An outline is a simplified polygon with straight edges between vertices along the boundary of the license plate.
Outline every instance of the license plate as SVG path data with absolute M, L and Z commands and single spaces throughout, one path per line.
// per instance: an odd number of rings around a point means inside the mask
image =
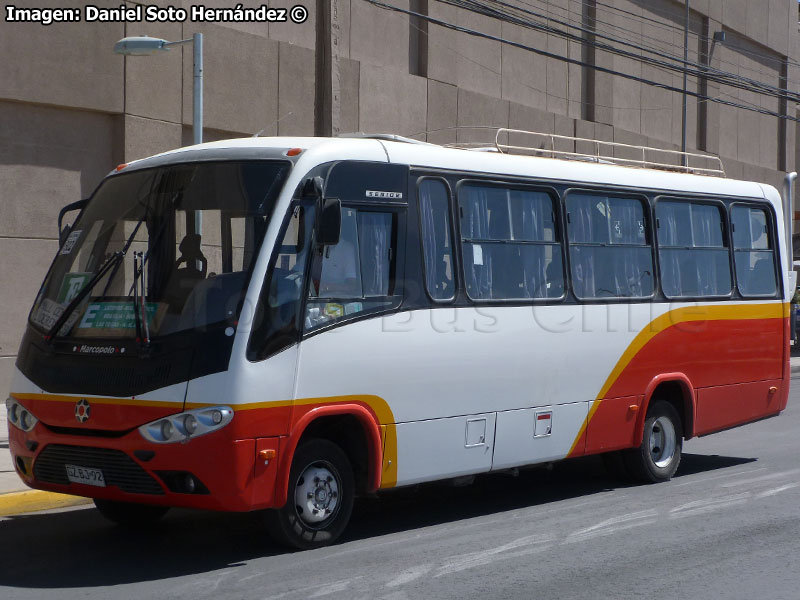
M 105 479 L 101 470 L 73 465 L 65 465 L 69 481 L 73 483 L 79 483 L 99 487 L 106 487 Z

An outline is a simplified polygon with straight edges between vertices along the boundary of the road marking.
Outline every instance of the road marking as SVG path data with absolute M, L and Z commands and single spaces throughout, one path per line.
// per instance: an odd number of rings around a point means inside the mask
M 410 568 L 406 570 L 386 584 L 386 587 L 397 587 L 411 582 L 428 573 L 433 567 L 429 565 L 422 565 Z
M 775 488 L 763 491 L 756 495 L 756 498 L 763 498 L 767 497 L 772 496 L 781 492 L 800 486 L 800 483 L 791 483 Z
M 316 592 L 309 597 L 312 598 L 317 598 L 325 596 L 331 594 L 344 591 L 350 586 L 352 580 L 348 579 L 324 585 Z
M 329 583 L 312 585 L 284 592 L 271 596 L 266 597 L 264 600 L 276 600 L 287 596 L 300 594 L 304 595 L 314 590 L 318 590 L 308 597 L 312 598 L 321 597 L 328 594 L 343 591 L 354 581 L 365 578 L 361 576 L 358 577 L 336 581 Z
M 358 546 L 336 551 L 336 557 L 364 552 L 373 552 L 375 548 L 407 542 L 418 543 L 421 539 L 438 536 L 452 532 L 453 521 L 425 527 L 411 535 L 406 535 L 397 539 L 390 539 L 376 543 L 372 543 L 373 538 L 350 543 Z M 467 522 L 462 521 L 458 522 L 458 532 L 475 527 L 484 527 L 499 523 L 507 523 L 509 519 L 529 519 L 533 517 L 538 517 L 556 512 L 563 514 L 566 509 L 560 506 L 537 511 L 538 505 L 513 510 L 496 519 L 483 520 L 479 517 L 470 518 Z M 595 499 L 569 504 L 566 508 L 570 510 L 579 507 L 592 504 L 597 505 L 607 502 L 616 502 L 627 496 L 614 494 L 613 498 L 604 495 Z M 328 556 L 322 556 L 304 560 L 304 565 L 330 560 Z M 396 534 L 387 534 L 385 537 Z
M 506 544 L 486 550 L 451 557 L 443 566 L 439 568 L 435 577 L 441 576 L 485 565 L 498 561 L 543 551 L 548 547 L 545 545 L 555 540 L 555 536 L 548 534 L 537 534 L 516 539 Z M 530 546 L 516 552 L 507 552 L 511 550 L 516 550 L 526 546 Z
M 758 467 L 750 470 L 733 473 L 727 473 L 714 476 L 696 479 L 690 481 L 672 484 L 671 487 L 680 487 L 699 483 L 703 483 L 714 480 L 724 478 L 737 477 L 743 475 L 747 475 L 759 471 L 764 470 L 768 467 Z
M 670 516 L 675 518 L 706 513 L 746 502 L 752 495 L 748 492 L 736 494 L 715 498 L 693 501 L 679 506 L 670 510 Z
M 563 543 L 572 543 L 596 537 L 613 534 L 619 531 L 629 529 L 635 527 L 652 523 L 654 518 L 659 514 L 654 508 L 646 510 L 610 518 L 594 525 L 574 532 L 568 535 Z
M 800 473 L 800 469 L 791 469 L 793 470 L 783 471 L 753 478 L 744 481 L 722 484 L 721 487 L 727 488 L 761 482 L 792 475 Z

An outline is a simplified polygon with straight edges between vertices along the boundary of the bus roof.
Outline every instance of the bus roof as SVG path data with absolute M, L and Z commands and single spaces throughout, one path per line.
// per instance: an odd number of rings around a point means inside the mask
M 495 151 L 451 148 L 429 143 L 411 143 L 375 137 L 268 137 L 229 139 L 180 148 L 151 157 L 131 162 L 129 167 L 138 168 L 197 160 L 278 158 L 291 148 L 302 148 L 303 163 L 320 163 L 344 159 L 388 162 L 422 168 L 473 173 L 477 176 L 504 176 L 527 177 L 563 182 L 607 185 L 676 192 L 764 198 L 766 185 L 756 182 L 693 174 L 678 173 L 662 170 L 565 159 L 506 154 Z

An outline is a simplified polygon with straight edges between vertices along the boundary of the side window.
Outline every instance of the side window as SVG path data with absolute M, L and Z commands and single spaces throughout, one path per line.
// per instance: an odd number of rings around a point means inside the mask
M 298 317 L 304 285 L 305 268 L 310 250 L 314 220 L 314 205 L 299 204 L 294 206 L 291 216 L 285 226 L 279 246 L 268 271 L 268 283 L 263 287 L 255 315 L 247 353 L 249 360 L 261 360 L 296 342 L 298 338 Z
M 451 234 L 449 196 L 447 187 L 443 181 L 435 179 L 424 179 L 419 185 L 418 192 L 425 271 L 426 288 L 432 299 L 444 301 L 453 299 L 455 293 L 453 252 Z
M 777 284 L 775 272 L 773 246 L 770 234 L 768 213 L 764 209 L 743 205 L 733 205 L 731 212 L 735 267 L 739 292 L 744 296 L 773 296 L 777 290 Z
M 552 197 L 546 192 L 471 184 L 465 184 L 460 187 L 458 194 L 464 276 L 467 293 L 473 300 L 492 300 L 560 298 L 564 292 L 564 279 L 560 239 L 555 220 L 556 208 Z
M 730 294 L 732 288 L 729 253 L 724 232 L 724 217 L 720 206 L 695 202 L 659 201 L 656 206 L 658 229 L 659 255 L 663 292 L 668 298 L 689 297 L 724 296 Z
M 651 296 L 654 292 L 653 261 L 648 224 L 645 214 L 645 205 L 641 199 L 582 193 L 570 193 L 566 198 L 570 257 L 573 288 L 576 297 L 583 299 L 623 298 L 639 298 Z
M 320 248 L 315 255 L 312 265 L 304 329 L 309 330 L 358 313 L 384 310 L 397 304 L 399 297 L 395 296 L 398 213 L 368 208 L 343 207 L 340 241 L 337 245 Z

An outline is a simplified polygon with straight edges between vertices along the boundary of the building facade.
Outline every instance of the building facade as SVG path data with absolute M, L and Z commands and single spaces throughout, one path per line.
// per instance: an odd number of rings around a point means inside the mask
M 505 127 L 679 150 L 683 139 L 683 55 L 687 49 L 685 148 L 720 154 L 728 176 L 780 185 L 785 172 L 797 169 L 797 110 L 794 98 L 800 91 L 800 56 L 796 0 L 690 0 L 688 44 L 685 40 L 685 4 L 671 0 L 517 0 L 472 2 L 425 0 L 276 0 L 268 6 L 285 9 L 301 3 L 309 10 L 306 22 L 175 21 L 26 23 L 0 19 L 0 294 L 0 389 L 7 389 L 28 311 L 57 247 L 56 217 L 61 206 L 90 195 L 103 176 L 118 164 L 192 143 L 192 49 L 186 46 L 148 57 L 124 57 L 111 52 L 115 42 L 125 36 L 146 35 L 175 41 L 204 33 L 205 140 L 264 135 L 311 135 L 333 131 L 395 133 L 437 143 L 488 141 L 494 134 L 477 126 Z M 237 3 L 224 0 L 151 0 L 145 3 L 125 2 L 125 6 L 233 8 Z M 35 8 L 87 6 L 58 0 L 41 0 Z M 120 8 L 122 2 L 98 0 L 98 8 Z M 560 149 L 582 151 L 570 143 Z

